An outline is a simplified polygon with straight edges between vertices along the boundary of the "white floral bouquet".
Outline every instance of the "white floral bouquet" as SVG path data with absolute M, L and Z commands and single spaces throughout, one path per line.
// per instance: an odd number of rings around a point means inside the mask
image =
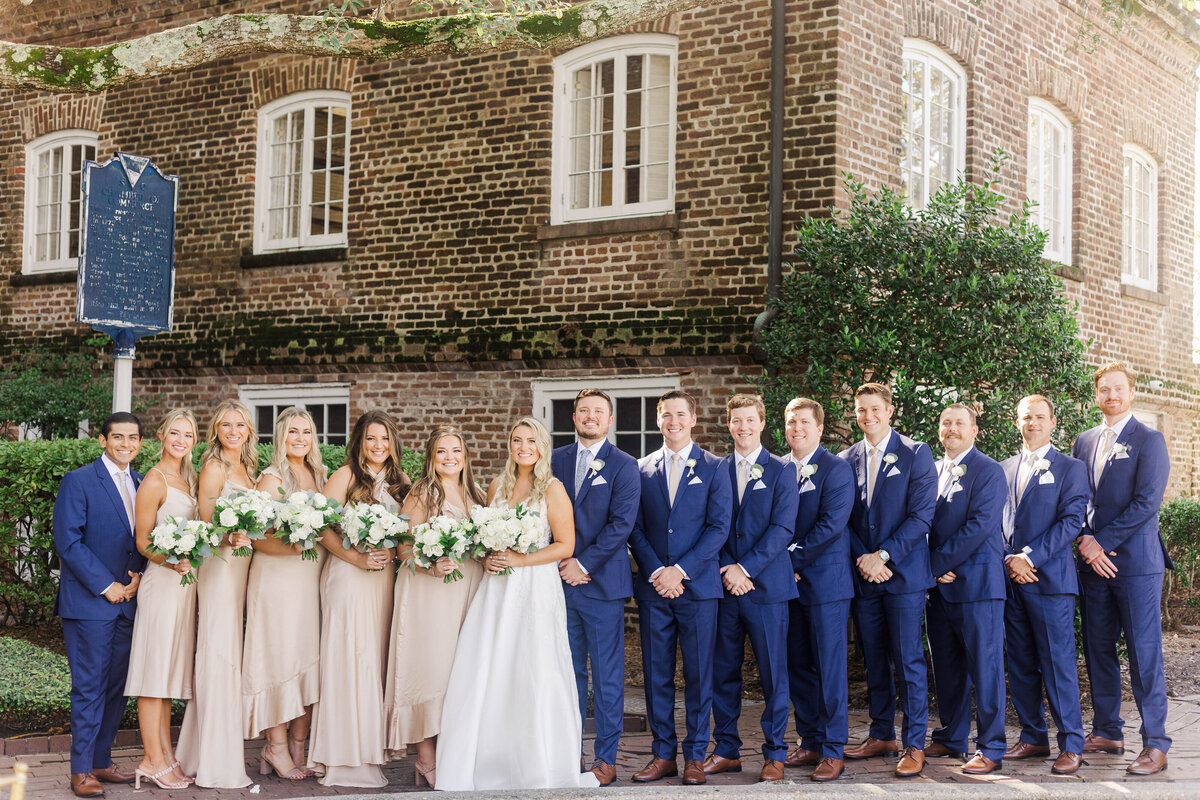
M 519 504 L 514 510 L 506 507 L 490 507 L 476 506 L 471 509 L 471 520 L 475 526 L 473 555 L 478 556 L 506 550 L 526 554 L 539 549 L 543 532 L 543 525 L 540 514 Z M 512 573 L 512 567 L 503 570 L 497 574 L 507 575 Z
M 308 490 L 291 493 L 284 501 L 276 501 L 276 524 L 274 535 L 285 543 L 299 546 L 304 560 L 318 560 L 319 556 L 315 548 L 317 538 L 324 529 L 340 523 L 342 519 L 341 506 L 336 502 L 315 491 Z
M 360 503 L 346 505 L 339 528 L 342 535 L 342 542 L 345 549 L 353 548 L 365 553 L 372 549 L 393 548 L 397 546 L 409 529 L 409 515 L 392 513 L 385 505 Z
M 450 516 L 438 515 L 430 518 L 425 522 L 414 527 L 411 533 L 412 554 L 405 562 L 414 573 L 417 567 L 431 569 L 441 557 L 447 557 L 455 561 L 461 561 L 472 556 L 473 538 L 475 531 L 475 524 L 470 520 L 458 520 Z M 464 577 L 460 570 L 456 569 L 443 578 L 444 583 L 450 583 Z
M 213 525 L 215 531 L 223 538 L 232 532 L 241 531 L 252 540 L 260 540 L 264 538 L 267 530 L 274 526 L 276 518 L 276 506 L 267 493 L 256 490 L 247 490 L 216 499 Z M 240 547 L 232 550 L 232 555 L 247 557 L 252 555 L 252 549 L 248 547 Z
M 185 586 L 197 582 L 196 569 L 207 558 L 213 555 L 215 549 L 220 543 L 222 536 L 211 524 L 198 520 L 187 520 L 174 517 L 168 517 L 151 531 L 147 552 L 164 555 L 164 563 L 177 564 L 184 560 L 188 560 L 193 568 L 181 576 L 180 584 Z

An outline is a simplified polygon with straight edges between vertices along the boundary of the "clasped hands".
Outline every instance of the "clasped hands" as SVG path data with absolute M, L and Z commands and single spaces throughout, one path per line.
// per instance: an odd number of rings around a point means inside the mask
M 128 584 L 121 584 L 115 581 L 103 592 L 103 596 L 112 604 L 117 604 L 130 601 L 135 597 L 140 583 L 141 574 L 129 571 L 130 581 Z
M 1117 556 L 1115 551 L 1105 553 L 1103 548 L 1092 535 L 1082 535 L 1075 540 L 1080 554 L 1086 563 L 1100 576 L 1107 579 L 1114 578 L 1117 573 L 1117 569 L 1109 556 Z
M 485 570 L 490 574 L 498 574 L 505 569 L 524 565 L 525 556 L 514 551 L 509 550 L 491 552 L 484 558 L 483 562 Z
M 756 588 L 752 580 L 738 564 L 730 564 L 720 568 L 724 587 L 734 596 L 742 596 Z
M 362 553 L 362 561 L 361 568 L 370 571 L 375 571 L 382 570 L 391 561 L 392 555 L 390 550 L 386 549 L 376 548 Z
M 856 565 L 862 578 L 872 583 L 881 583 L 891 578 L 893 574 L 889 567 L 877 553 L 865 553 L 856 559 Z
M 1037 571 L 1030 561 L 1020 555 L 1013 555 L 1006 558 L 1005 563 L 1005 567 L 1009 578 L 1018 584 L 1027 584 L 1038 582 Z
M 583 571 L 576 558 L 572 557 L 560 561 L 558 566 L 561 579 L 569 585 L 574 586 L 580 586 L 590 582 L 591 578 L 588 574 Z
M 684 589 L 683 585 L 684 575 L 675 565 L 659 569 L 649 580 L 659 595 L 667 599 L 673 599 L 682 595 Z

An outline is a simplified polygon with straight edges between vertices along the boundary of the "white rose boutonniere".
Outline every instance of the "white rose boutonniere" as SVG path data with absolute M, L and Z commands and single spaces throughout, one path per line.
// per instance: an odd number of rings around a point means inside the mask
M 589 477 L 594 477 L 604 468 L 605 462 L 600 459 L 592 459 L 587 465 L 591 473 Z
M 689 470 L 688 475 L 689 477 L 694 476 L 694 469 L 696 465 L 697 461 L 693 458 L 689 458 L 685 463 L 685 467 Z
M 810 479 L 817 471 L 819 465 L 810 463 L 803 465 L 800 469 L 800 474 L 803 479 Z
M 1117 442 L 1112 445 L 1111 452 L 1111 458 L 1124 457 L 1127 455 L 1129 449 L 1127 445 Z
M 1050 461 L 1044 458 L 1040 458 L 1034 463 L 1033 468 L 1034 475 L 1035 474 L 1046 471 L 1050 468 Z
M 749 473 L 750 480 L 758 480 L 763 475 L 764 469 L 762 465 L 755 463 L 750 466 Z
M 962 478 L 966 474 L 967 470 L 966 466 L 962 464 L 956 464 L 951 468 L 950 472 L 952 479 L 956 481 Z
M 883 456 L 883 463 L 890 465 L 895 464 L 898 460 L 898 456 L 894 453 L 888 453 Z

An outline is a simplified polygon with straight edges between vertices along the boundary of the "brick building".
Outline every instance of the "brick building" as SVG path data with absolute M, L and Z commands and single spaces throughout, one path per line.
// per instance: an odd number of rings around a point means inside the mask
M 463 422 L 493 465 L 501 456 L 507 420 L 530 411 L 563 435 L 570 431 L 568 400 L 579 386 L 603 383 L 617 394 L 617 442 L 637 455 L 656 446 L 652 397 L 677 386 L 701 396 L 701 439 L 716 441 L 723 398 L 760 368 L 751 353 L 751 329 L 767 295 L 771 8 L 770 0 L 728 0 L 566 52 L 530 52 L 372 64 L 294 56 L 239 57 L 89 97 L 10 92 L 0 97 L 0 331 L 10 350 L 34 341 L 78 340 L 86 331 L 74 323 L 79 159 L 121 150 L 147 155 L 180 179 L 175 331 L 140 343 L 133 389 L 205 411 L 219 399 L 237 393 L 258 410 L 261 430 L 279 407 L 299 401 L 314 409 L 325 439 L 337 442 L 360 411 L 380 405 L 396 413 L 411 447 L 436 423 Z M 961 168 L 983 169 L 996 147 L 1012 155 L 1001 189 L 1010 199 L 1033 195 L 1086 336 L 1094 339 L 1091 360 L 1127 359 L 1142 373 L 1140 412 L 1167 434 L 1173 456 L 1172 492 L 1200 489 L 1200 399 L 1192 350 L 1194 120 L 1200 29 L 1181 16 L 1145 14 L 1137 34 L 1111 38 L 1091 54 L 1077 47 L 1079 26 L 1098 15 L 1096 0 L 787 0 L 786 7 L 783 197 L 784 232 L 804 216 L 845 201 L 840 174 L 905 188 L 916 203 Z M 0 23 L 0 39 L 75 45 L 111 42 L 233 11 L 314 12 L 313 0 L 247 4 L 197 0 L 150 12 L 139 3 L 81 0 L 67 17 L 56 3 L 13 4 Z

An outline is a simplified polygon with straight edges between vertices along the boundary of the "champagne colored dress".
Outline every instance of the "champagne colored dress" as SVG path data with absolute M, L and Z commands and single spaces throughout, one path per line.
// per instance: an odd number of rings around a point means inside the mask
M 243 744 L 242 672 L 243 617 L 251 558 L 231 555 L 234 549 L 230 544 L 222 544 L 217 555 L 203 562 L 198 573 L 198 600 L 199 610 L 193 699 L 188 703 L 176 751 L 185 773 L 195 777 L 197 785 L 207 788 L 243 788 L 252 783 L 246 772 Z M 219 496 L 223 498 L 248 490 L 227 480 Z
M 306 560 L 297 555 L 268 555 L 257 551 L 251 561 L 246 597 L 246 623 L 242 667 L 242 706 L 244 739 L 255 739 L 269 728 L 303 716 L 307 707 L 319 700 L 320 608 L 321 561 Z M 262 473 L 281 477 L 272 466 Z M 323 556 L 323 550 L 318 546 L 317 553 Z
M 468 609 L 483 578 L 482 565 L 469 559 L 459 566 L 464 578 L 448 584 L 441 579 L 422 573 L 413 573 L 408 567 L 401 565 L 396 581 L 386 690 L 387 747 L 392 758 L 404 758 L 407 746 L 439 734 L 441 728 L 442 706 L 458 642 L 459 631 L 466 617 Z M 459 519 L 467 517 L 467 511 L 446 503 L 443 514 Z
M 127 696 L 182 699 L 190 699 L 192 695 L 193 663 L 196 624 L 197 588 L 195 583 L 186 586 L 180 585 L 181 575 L 170 567 L 148 561 L 138 589 L 138 608 L 135 618 L 125 692 Z M 196 500 L 188 493 L 168 485 L 164 499 L 157 512 L 156 526 L 169 517 L 195 519 L 197 506 Z
M 330 554 L 326 559 L 321 582 L 322 630 L 320 653 L 320 700 L 314 708 L 312 733 L 308 767 L 318 773 L 321 785 L 375 788 L 387 785 L 380 766 L 385 762 L 383 684 L 395 570 L 392 563 L 377 571 L 364 570 Z M 399 509 L 383 481 L 376 480 L 374 499 L 394 512 Z

